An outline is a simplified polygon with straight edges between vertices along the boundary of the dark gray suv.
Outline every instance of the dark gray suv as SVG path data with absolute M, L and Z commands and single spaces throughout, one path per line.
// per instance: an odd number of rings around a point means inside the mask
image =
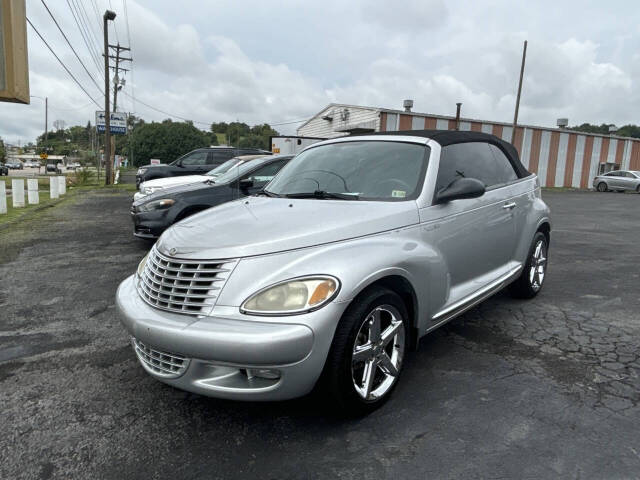
M 214 146 L 215 147 L 202 148 L 194 150 L 186 154 L 174 161 L 168 164 L 152 165 L 146 165 L 139 168 L 136 177 L 136 186 L 139 187 L 141 183 L 153 179 L 206 173 L 215 167 L 234 157 L 244 155 L 271 154 L 271 152 L 253 148 L 241 148 Z

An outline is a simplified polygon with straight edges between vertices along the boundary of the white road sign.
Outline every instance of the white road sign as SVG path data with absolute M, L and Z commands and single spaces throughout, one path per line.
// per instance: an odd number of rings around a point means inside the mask
M 127 117 L 126 113 L 114 112 L 110 112 L 110 130 L 111 134 L 126 134 L 127 128 Z M 104 133 L 106 129 L 105 124 L 105 111 L 96 111 L 96 128 L 99 133 Z

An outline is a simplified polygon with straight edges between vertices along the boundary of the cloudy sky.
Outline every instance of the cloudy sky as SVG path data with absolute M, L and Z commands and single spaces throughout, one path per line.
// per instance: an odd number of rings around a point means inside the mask
M 149 120 L 189 118 L 205 130 L 211 122 L 241 120 L 249 124 L 294 122 L 312 116 L 330 102 L 401 108 L 403 98 L 414 98 L 414 111 L 453 115 L 456 101 L 462 101 L 464 117 L 503 121 L 511 121 L 523 40 L 529 41 L 520 117 L 522 123 L 553 126 L 557 117 L 569 117 L 571 123 L 640 123 L 640 10 L 635 1 L 594 2 L 581 0 L 550 1 L 366 0 L 281 1 L 225 0 L 45 0 L 99 86 L 105 84 L 89 48 L 101 54 L 99 16 L 109 5 L 118 14 L 114 25 L 121 44 L 131 44 L 134 63 L 117 106 Z M 49 129 L 58 118 L 68 126 L 93 121 L 97 107 L 70 78 L 30 27 L 28 33 L 31 95 L 49 98 Z M 12 143 L 31 141 L 44 130 L 44 101 L 34 97 L 30 106 L 0 103 L 0 137 Z M 103 106 L 104 98 L 71 52 L 40 0 L 27 0 L 28 17 L 94 99 Z M 80 6 L 80 17 L 88 19 L 89 47 L 83 40 L 70 7 Z M 282 133 L 294 133 L 298 122 L 276 127 Z M 111 39 L 116 42 L 116 32 L 111 30 Z

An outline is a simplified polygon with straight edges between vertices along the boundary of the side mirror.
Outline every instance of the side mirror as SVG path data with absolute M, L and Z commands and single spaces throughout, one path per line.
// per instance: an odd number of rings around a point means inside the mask
M 437 203 L 443 203 L 458 199 L 476 198 L 482 196 L 486 191 L 485 186 L 482 182 L 474 178 L 459 178 L 455 180 L 448 186 L 440 190 L 436 195 L 436 199 Z
M 254 186 L 254 182 L 253 179 L 249 178 L 244 178 L 246 179 L 241 179 L 239 182 L 239 188 L 243 190 L 245 190 Z

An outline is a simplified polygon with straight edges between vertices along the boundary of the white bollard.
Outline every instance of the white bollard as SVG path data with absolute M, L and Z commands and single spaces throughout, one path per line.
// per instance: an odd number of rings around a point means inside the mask
M 4 181 L 0 181 L 0 214 L 6 214 L 7 212 L 6 190 L 5 183 Z
M 59 182 L 57 177 L 50 177 L 50 198 L 52 199 L 59 198 L 58 188 Z
M 28 202 L 30 205 L 39 204 L 38 179 L 28 179 L 27 182 Z
M 59 195 L 63 195 L 66 194 L 66 177 L 64 176 L 59 176 L 58 179 L 59 183 L 58 187 L 58 191 Z
M 12 199 L 14 208 L 20 208 L 25 206 L 24 189 L 24 179 L 12 179 Z

